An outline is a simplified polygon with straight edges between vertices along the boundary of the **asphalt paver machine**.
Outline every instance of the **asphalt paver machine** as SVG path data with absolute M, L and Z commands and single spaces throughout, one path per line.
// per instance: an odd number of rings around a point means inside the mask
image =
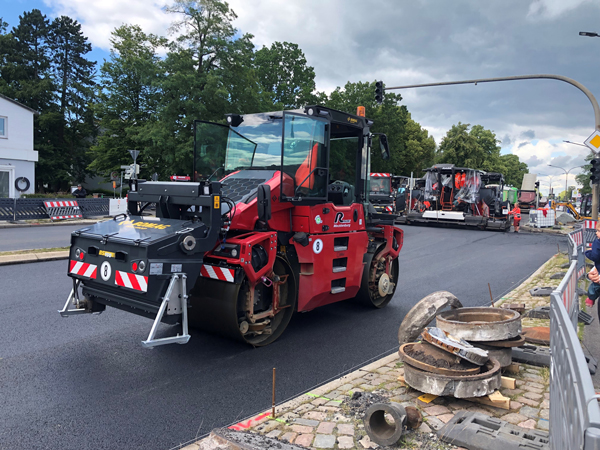
M 73 289 L 60 313 L 64 316 L 102 312 L 107 305 L 155 320 L 143 345 L 149 347 L 171 343 L 186 343 L 190 338 L 188 326 L 228 336 L 255 346 L 270 344 L 282 334 L 295 311 L 309 311 L 320 306 L 354 298 L 376 308 L 384 307 L 393 297 L 399 278 L 398 256 L 403 243 L 403 235 L 387 214 L 378 214 L 370 204 L 368 186 L 372 141 L 378 142 L 383 158 L 390 157 L 385 135 L 376 136 L 369 131 L 373 123 L 362 114 L 352 115 L 320 106 L 310 106 L 299 110 L 227 116 L 227 125 L 201 121 L 194 123 L 193 182 L 154 182 L 134 181 L 128 199 L 128 213 L 72 233 L 68 272 L 73 282 Z M 181 324 L 183 332 L 176 336 L 156 337 L 159 323 Z M 155 204 L 156 217 L 145 211 Z
M 450 225 L 460 227 L 507 231 L 513 222 L 509 216 L 510 204 L 502 199 L 504 180 L 503 174 L 497 173 L 490 173 L 474 169 L 457 167 L 452 164 L 437 164 L 425 170 L 426 174 L 423 180 L 419 182 L 411 194 L 410 206 L 404 216 L 402 222 L 412 224 Z

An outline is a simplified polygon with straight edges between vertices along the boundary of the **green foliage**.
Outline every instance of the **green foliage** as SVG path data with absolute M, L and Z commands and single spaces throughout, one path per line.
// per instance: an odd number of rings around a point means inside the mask
M 398 175 L 409 176 L 412 171 L 416 177 L 421 176 L 422 170 L 433 163 L 435 151 L 435 141 L 418 123 L 413 120 L 405 106 L 399 106 L 402 98 L 399 94 L 385 93 L 383 105 L 378 105 L 375 100 L 375 82 L 364 82 L 352 83 L 348 82 L 343 88 L 337 87 L 324 102 L 326 106 L 349 113 L 355 114 L 358 106 L 365 106 L 366 117 L 374 121 L 373 132 L 386 134 L 388 138 L 391 152 L 390 160 L 384 161 L 378 152 L 374 151 L 370 171 L 377 172 L 388 172 Z
M 506 185 L 510 185 L 519 189 L 521 188 L 524 173 L 525 174 L 530 172 L 526 163 L 520 161 L 518 156 L 513 154 L 505 154 L 500 156 L 500 164 L 499 171 L 504 174 L 505 181 Z
M 469 132 L 470 124 L 459 123 L 451 128 L 441 142 L 436 157 L 436 163 L 449 163 L 461 167 L 484 170 L 490 172 L 498 172 L 503 174 L 507 185 L 511 185 L 520 189 L 524 172 L 528 173 L 527 165 L 519 160 L 518 156 L 513 154 L 500 155 L 499 141 L 494 133 L 480 125 L 474 125 Z
M 22 198 L 30 198 L 28 199 L 37 198 L 65 198 L 74 199 L 74 196 L 65 192 L 56 192 L 52 193 L 44 193 L 26 194 L 22 195 Z
M 102 131 L 91 151 L 92 162 L 88 168 L 97 173 L 107 173 L 120 170 L 120 166 L 132 163 L 128 149 L 136 149 L 141 151 L 138 160 L 138 164 L 149 165 L 151 169 L 158 164 L 152 159 L 154 143 L 151 131 L 157 124 L 161 93 L 160 85 L 165 76 L 161 73 L 162 63 L 157 50 L 166 44 L 166 40 L 153 35 L 145 34 L 138 25 L 122 25 L 113 31 L 111 39 L 112 46 L 110 59 L 101 66 L 98 100 L 94 107 L 94 111 Z
M 591 174 L 590 172 L 591 164 L 587 164 L 583 167 L 583 171 L 579 174 L 575 176 L 578 183 L 583 186 L 579 192 L 583 195 L 592 193 L 592 190 L 590 186 L 590 178 Z M 592 151 L 585 158 L 586 161 L 591 161 L 595 156 Z
M 101 65 L 98 77 L 94 75 L 95 63 L 86 59 L 91 47 L 77 22 L 66 16 L 58 17 L 51 22 L 37 8 L 23 14 L 18 25 L 8 32 L 8 26 L 0 17 L 0 92 L 40 112 L 34 123 L 35 140 L 34 147 L 39 153 L 36 175 L 37 190 L 61 190 L 90 173 L 107 174 L 132 161 L 128 149 L 140 150 L 141 178 L 149 179 L 156 172 L 162 180 L 173 174 L 191 175 L 195 119 L 223 123 L 225 113 L 252 113 L 297 108 L 310 104 L 320 104 L 354 114 L 358 106 L 365 106 L 367 118 L 374 121 L 373 132 L 387 134 L 392 157 L 385 162 L 377 151 L 373 152 L 371 170 L 402 175 L 422 176 L 423 170 L 437 161 L 503 173 L 508 183 L 518 187 L 528 167 L 514 155 L 502 155 L 495 134 L 479 125 L 458 124 L 452 127 L 437 150 L 434 140 L 411 116 L 400 95 L 387 92 L 381 105 L 375 103 L 375 82 L 349 82 L 328 95 L 316 91 L 314 70 L 297 44 L 289 42 L 275 42 L 270 46 L 255 51 L 251 35 L 242 33 L 233 26 L 236 15 L 227 2 L 220 0 L 175 0 L 165 11 L 174 17 L 171 30 L 176 37 L 170 39 L 145 33 L 139 25 L 123 25 L 112 31 L 110 59 Z M 330 156 L 340 178 L 351 177 L 354 167 L 355 149 L 348 143 L 337 142 Z
M 314 79 L 315 75 L 314 68 L 307 65 L 306 59 L 297 44 L 285 42 L 274 42 L 271 47 L 264 47 L 255 53 L 254 61 L 259 81 L 264 92 L 268 94 L 272 103 L 280 109 L 292 109 L 313 103 L 315 99 L 313 92 L 316 87 Z

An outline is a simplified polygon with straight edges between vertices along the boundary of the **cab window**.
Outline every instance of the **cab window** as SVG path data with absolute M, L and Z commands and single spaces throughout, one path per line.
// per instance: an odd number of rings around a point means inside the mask
M 293 200 L 309 199 L 320 200 L 326 199 L 328 175 L 328 166 L 327 131 L 328 121 L 311 117 L 284 113 L 283 134 L 282 172 L 290 176 L 294 184 L 294 195 Z

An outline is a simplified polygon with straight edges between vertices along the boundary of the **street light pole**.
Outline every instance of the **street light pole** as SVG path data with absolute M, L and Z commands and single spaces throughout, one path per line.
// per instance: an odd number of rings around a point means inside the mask
M 585 166 L 576 166 L 568 170 L 565 169 L 561 167 L 549 164 L 548 165 L 549 167 L 553 167 L 558 168 L 564 171 L 565 173 L 565 202 L 567 201 L 568 183 L 568 175 L 570 172 L 572 170 L 576 168 L 580 168 Z
M 592 184 L 592 220 L 598 220 L 599 199 L 600 195 L 599 184 Z M 579 34 L 580 36 L 591 37 L 600 37 L 600 35 L 596 32 L 588 32 L 580 31 Z M 597 125 L 596 127 L 597 131 L 598 129 Z
M 548 74 L 538 74 L 536 75 L 525 75 L 504 77 L 467 80 L 410 85 L 391 87 L 386 87 L 383 91 L 402 89 L 425 87 L 433 87 L 453 85 L 486 83 L 491 82 L 512 81 L 538 79 L 552 79 L 562 81 L 570 84 L 577 88 L 586 95 L 592 106 L 594 112 L 595 124 L 595 130 L 600 131 L 600 107 L 593 94 L 584 86 L 580 83 L 570 78 L 558 75 Z M 598 215 L 598 185 L 594 185 L 595 187 L 593 190 L 592 218 L 597 221 Z M 581 34 L 588 37 L 591 34 Z

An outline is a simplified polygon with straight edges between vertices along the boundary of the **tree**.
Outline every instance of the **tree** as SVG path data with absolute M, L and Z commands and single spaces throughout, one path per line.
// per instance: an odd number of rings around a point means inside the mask
M 451 128 L 443 139 L 437 153 L 436 161 L 440 163 L 450 163 L 460 167 L 484 170 L 490 172 L 498 172 L 503 174 L 507 185 L 511 185 L 520 189 L 524 174 L 529 172 L 526 164 L 520 161 L 517 155 L 511 154 L 500 155 L 499 141 L 494 133 L 480 125 L 474 125 L 469 132 L 470 125 L 459 123 Z
M 142 150 L 138 162 L 150 166 L 150 170 L 154 170 L 157 163 L 150 158 L 153 143 L 149 131 L 156 126 L 161 95 L 161 83 L 164 77 L 162 61 L 158 54 L 158 49 L 166 45 L 166 39 L 150 34 L 144 33 L 139 25 L 122 25 L 114 30 L 110 41 L 112 45 L 110 57 L 101 67 L 98 97 L 98 101 L 94 108 L 101 133 L 91 151 L 93 160 L 88 169 L 107 175 L 112 171 L 120 171 L 120 166 L 131 163 L 131 158 L 127 150 L 132 149 Z
M 52 103 L 54 86 L 50 75 L 50 60 L 48 38 L 49 21 L 38 9 L 34 9 L 30 12 L 26 12 L 19 16 L 20 21 L 18 26 L 14 27 L 11 32 L 12 39 L 5 37 L 10 46 L 5 57 L 5 64 L 2 70 L 2 93 L 33 109 L 41 112 L 49 109 Z
M 463 167 L 484 170 L 485 155 L 485 151 L 478 143 L 477 138 L 473 134 L 469 133 L 470 124 L 464 124 L 460 122 L 456 125 L 453 125 L 441 142 L 437 154 L 436 162 L 441 163 L 453 164 L 459 167 Z
M 256 52 L 254 59 L 260 84 L 265 92 L 269 93 L 273 104 L 277 104 L 282 109 L 298 108 L 314 101 L 313 92 L 316 88 L 314 67 L 308 66 L 304 54 L 297 44 L 286 42 L 275 42 L 269 47 L 264 47 Z
M 510 185 L 520 190 L 521 186 L 524 174 L 529 173 L 528 167 L 526 163 L 520 161 L 519 156 L 512 154 L 505 154 L 500 156 L 500 163 L 505 168 L 499 171 L 504 175 L 505 185 Z
M 590 174 L 591 164 L 587 164 L 583 167 L 583 171 L 579 174 L 575 176 L 578 183 L 583 186 L 579 192 L 583 195 L 592 193 L 592 190 L 590 186 L 590 180 L 591 172 Z M 588 162 L 596 157 L 593 152 L 590 152 L 585 159 Z
M 165 62 L 166 76 L 161 85 L 162 93 L 159 120 L 147 133 L 154 143 L 152 157 L 161 163 L 155 169 L 161 175 L 176 173 L 185 174 L 192 171 L 193 122 L 197 119 L 213 121 L 224 121 L 224 114 L 228 112 L 249 112 L 234 110 L 260 104 L 258 80 L 254 74 L 251 62 L 253 57 L 253 45 L 248 34 L 240 36 L 231 23 L 237 17 L 226 2 L 217 0 L 176 0 L 172 6 L 167 8 L 167 12 L 179 14 L 180 19 L 173 23 L 171 30 L 182 33 L 171 46 Z
M 49 46 L 52 56 L 51 68 L 57 88 L 58 105 L 62 124 L 58 131 L 58 144 L 62 154 L 66 159 L 66 170 L 70 175 L 65 181 L 84 181 L 87 172 L 86 168 L 89 163 L 87 153 L 95 133 L 92 110 L 91 106 L 94 101 L 94 72 L 95 62 L 85 59 L 85 55 L 91 51 L 91 45 L 81 31 L 81 24 L 66 16 L 60 16 L 55 19 L 50 26 L 48 34 Z
M 391 154 L 390 160 L 384 161 L 378 152 L 374 151 L 371 164 L 371 170 L 375 172 L 390 172 L 396 175 L 402 175 L 409 176 L 412 171 L 418 177 L 422 170 L 432 164 L 435 151 L 435 143 L 433 139 L 417 122 L 413 121 L 406 107 L 399 104 L 403 98 L 399 95 L 387 92 L 382 105 L 378 105 L 375 100 L 375 82 L 364 82 L 352 83 L 348 82 L 343 88 L 336 88 L 325 102 L 328 107 L 355 114 L 358 106 L 364 106 L 366 116 L 374 121 L 373 132 L 383 133 L 387 135 L 389 142 Z

